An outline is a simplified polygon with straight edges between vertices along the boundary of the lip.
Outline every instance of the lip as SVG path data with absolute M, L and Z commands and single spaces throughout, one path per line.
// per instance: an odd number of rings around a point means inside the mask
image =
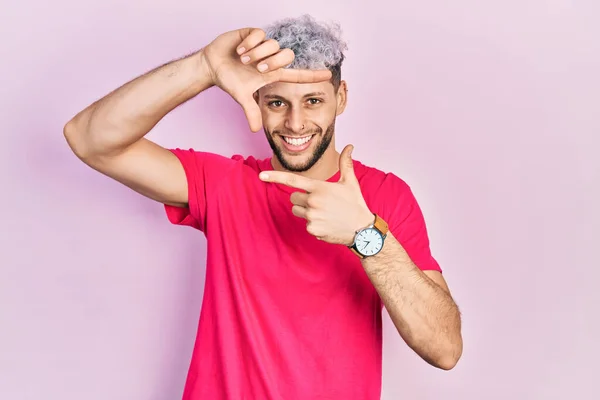
M 305 143 L 299 146 L 297 146 L 290 144 L 285 140 L 284 136 L 280 135 L 283 145 L 289 152 L 296 153 L 301 152 L 305 150 L 311 145 L 312 141 L 316 135 L 312 134 L 314 135 L 305 135 L 300 137 L 296 137 L 288 136 L 287 137 L 296 139 L 300 139 L 308 137 L 310 137 L 310 139 Z

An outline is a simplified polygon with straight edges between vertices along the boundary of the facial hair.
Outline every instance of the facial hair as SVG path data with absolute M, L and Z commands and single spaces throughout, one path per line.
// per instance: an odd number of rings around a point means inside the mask
M 285 170 L 293 172 L 305 172 L 314 166 L 324 154 L 330 145 L 335 131 L 335 119 L 326 130 L 324 135 L 322 135 L 323 129 L 317 126 L 311 133 L 315 135 L 312 140 L 319 140 L 315 149 L 306 162 L 300 165 L 294 164 L 288 160 L 286 158 L 281 147 L 278 147 L 275 143 L 273 136 L 282 134 L 282 130 L 274 130 L 272 134 L 265 126 L 264 128 L 265 134 L 269 144 L 275 156 L 283 167 Z

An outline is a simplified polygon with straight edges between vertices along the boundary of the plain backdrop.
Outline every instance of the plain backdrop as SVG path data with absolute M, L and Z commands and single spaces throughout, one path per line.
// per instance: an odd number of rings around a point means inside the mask
M 0 247 L 0 398 L 7 400 L 175 400 L 181 395 L 195 336 L 204 283 L 205 239 L 199 231 L 169 225 L 161 207 L 86 167 L 70 152 L 62 135 L 63 125 L 79 110 L 136 76 L 202 47 L 222 32 L 246 26 L 263 26 L 278 18 L 309 13 L 320 20 L 340 22 L 350 49 L 342 72 L 349 85 L 349 106 L 337 123 L 338 148 L 353 142 L 355 159 L 401 176 L 413 187 L 428 223 L 433 250 L 464 316 L 464 355 L 457 367 L 448 373 L 429 366 L 407 348 L 385 315 L 383 399 L 503 399 L 597 399 L 600 349 L 599 277 L 600 185 L 600 5 L 596 0 L 412 1 L 304 1 L 300 2 L 81 0 L 3 2 L 0 13 L 0 208 L 2 225 Z M 225 154 L 270 155 L 263 133 L 250 134 L 241 108 L 224 93 L 213 88 L 168 115 L 149 136 L 163 146 L 191 147 Z

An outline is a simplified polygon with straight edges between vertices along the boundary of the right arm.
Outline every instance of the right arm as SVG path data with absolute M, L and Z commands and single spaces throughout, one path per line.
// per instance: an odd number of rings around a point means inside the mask
M 182 207 L 187 205 L 188 200 L 187 181 L 182 165 L 172 152 L 144 138 L 147 133 L 170 111 L 213 85 L 211 74 L 205 62 L 203 52 L 199 51 L 187 57 L 171 62 L 129 82 L 84 109 L 64 126 L 64 135 L 73 152 L 85 163 L 94 169 L 118 181 L 139 193 L 162 203 Z
M 277 81 L 305 83 L 324 81 L 331 78 L 331 72 L 327 70 L 317 71 L 282 69 L 293 61 L 294 53 L 289 49 L 281 49 L 275 40 L 265 40 L 265 32 L 260 29 L 245 28 L 224 33 L 198 52 L 160 67 L 127 83 L 84 109 L 64 126 L 64 135 L 73 152 L 87 165 L 144 195 L 161 203 L 178 207 L 187 207 L 189 202 L 187 177 L 183 165 L 175 154 L 144 138 L 147 133 L 167 114 L 173 109 L 214 85 L 222 89 L 241 105 L 254 132 L 260 130 L 262 118 L 260 110 L 252 94 L 263 86 Z M 259 62 L 268 64 L 268 70 L 259 72 L 257 66 Z M 239 59 L 247 55 L 251 60 L 245 64 Z

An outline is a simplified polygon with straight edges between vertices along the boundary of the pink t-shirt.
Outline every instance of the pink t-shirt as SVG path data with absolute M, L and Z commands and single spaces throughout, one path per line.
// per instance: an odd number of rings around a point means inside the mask
M 207 262 L 204 294 L 196 341 L 183 396 L 183 400 L 302 400 L 313 399 L 374 400 L 380 398 L 382 371 L 382 303 L 357 257 L 347 247 L 319 241 L 306 231 L 306 221 L 291 214 L 290 194 L 295 190 L 282 185 L 262 182 L 257 178 L 260 171 L 272 169 L 270 159 L 236 156 L 229 158 L 214 154 L 191 150 L 173 149 L 185 169 L 189 188 L 189 208 L 165 206 L 168 218 L 174 224 L 191 226 L 205 233 L 207 240 Z M 430 251 L 427 231 L 421 211 L 408 185 L 399 178 L 354 161 L 355 171 L 368 207 L 387 221 L 393 234 L 404 247 L 415 264 L 422 270 L 441 270 Z M 339 172 L 328 180 L 338 181 Z

